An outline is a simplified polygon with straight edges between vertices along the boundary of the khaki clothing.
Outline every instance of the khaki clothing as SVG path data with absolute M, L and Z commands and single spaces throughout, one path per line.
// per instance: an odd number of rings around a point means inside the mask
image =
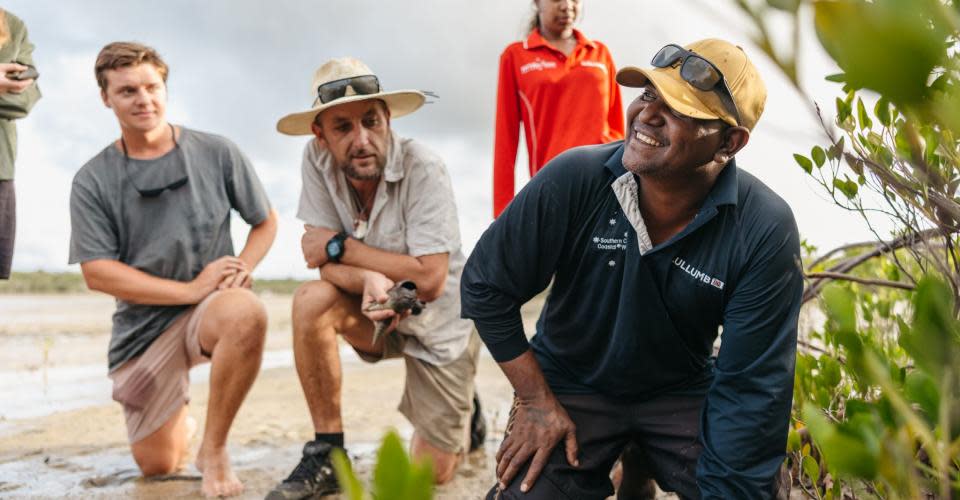
M 422 314 L 409 317 L 400 322 L 397 331 L 408 337 L 404 343 L 404 353 L 430 363 L 441 365 L 459 358 L 467 346 L 473 327 L 469 321 L 460 318 L 460 277 L 465 261 L 461 246 L 458 217 L 451 182 L 442 160 L 416 141 L 402 138 L 392 133 L 384 172 L 377 190 L 363 243 L 385 251 L 416 257 L 441 253 L 449 253 L 449 270 L 443 294 L 425 308 Z M 314 138 L 305 147 L 302 164 L 303 183 L 297 216 L 307 224 L 352 234 L 358 213 L 345 177 L 334 163 L 332 155 Z
M 14 120 L 24 118 L 30 111 L 41 95 L 38 85 L 34 83 L 20 93 L 0 93 L 0 180 L 10 180 L 14 178 L 14 166 L 17 150 L 17 133 Z M 10 33 L 10 39 L 0 47 L 0 63 L 17 63 L 29 66 L 35 66 L 32 55 L 35 46 L 29 41 L 25 23 L 7 10 L 6 15 L 7 27 Z
M 403 357 L 406 365 L 406 378 L 403 394 L 398 409 L 411 423 L 418 434 L 434 446 L 450 453 L 463 453 L 469 444 L 469 429 L 473 408 L 472 402 L 475 389 L 475 376 L 481 342 L 475 331 L 470 333 L 468 346 L 455 361 L 439 366 L 405 354 L 404 343 L 410 338 L 393 332 L 387 335 L 382 356 L 375 356 L 357 351 L 362 360 L 372 363 L 384 359 Z
M 129 442 L 133 444 L 149 436 L 161 427 L 178 410 L 189 402 L 189 371 L 193 366 L 210 361 L 210 353 L 203 352 L 199 340 L 199 325 L 206 310 L 212 300 L 220 292 L 214 292 L 197 305 L 186 310 L 155 340 L 143 354 L 127 361 L 109 375 L 113 382 L 113 399 L 123 405 Z

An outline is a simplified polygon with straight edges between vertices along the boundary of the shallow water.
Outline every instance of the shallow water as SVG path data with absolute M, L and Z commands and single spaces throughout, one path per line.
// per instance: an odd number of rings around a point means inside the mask
M 114 498 L 123 497 L 148 498 L 191 497 L 200 496 L 200 473 L 192 465 L 177 474 L 149 479 L 142 478 L 126 447 L 106 450 L 92 450 L 88 453 L 44 453 L 0 465 L 0 496 L 43 498 L 61 497 L 84 498 Z M 231 448 L 232 461 L 236 472 L 248 487 L 244 498 L 262 498 L 277 481 L 286 475 L 299 459 L 300 445 L 275 446 L 268 443 Z M 370 470 L 375 459 L 376 443 L 354 443 L 349 450 L 350 459 L 360 471 Z
M 152 480 L 142 479 L 128 450 L 121 407 L 110 400 L 111 386 L 107 377 L 106 354 L 112 298 L 89 294 L 77 296 L 0 297 L 0 498 L 195 498 L 201 496 L 199 472 L 191 465 L 176 475 Z M 290 296 L 263 297 L 271 318 L 262 370 L 234 422 L 228 445 L 234 468 L 247 490 L 240 498 L 263 498 L 299 461 L 303 442 L 313 436 L 313 429 L 293 363 L 289 320 Z M 361 362 L 351 348 L 343 346 L 343 414 L 348 450 L 360 480 L 369 481 L 378 442 L 388 428 L 397 429 L 408 442 L 412 428 L 396 409 L 404 384 L 404 362 L 393 359 L 372 365 Z M 495 454 L 504 429 L 513 391 L 488 353 L 482 352 L 476 380 L 488 425 L 488 437 L 484 448 L 467 456 L 452 483 L 437 489 L 436 499 L 481 499 L 494 482 Z M 201 425 L 205 414 L 209 364 L 192 369 L 189 412 Z M 524 314 L 529 329 L 536 317 L 535 306 Z M 199 445 L 199 433 L 190 446 L 194 453 Z
M 112 384 L 107 375 L 107 367 L 105 362 L 77 365 L 43 367 L 31 369 L 0 370 L 0 433 L 4 432 L 8 420 L 32 418 L 89 406 L 111 403 Z M 291 349 L 264 352 L 261 370 L 293 366 L 293 353 Z M 191 383 L 204 383 L 208 380 L 210 367 L 208 362 L 193 368 L 190 373 Z M 341 357 L 344 363 L 354 363 L 360 361 L 350 347 L 342 346 Z M 0 337 L 0 353 L 6 345 L 18 340 Z

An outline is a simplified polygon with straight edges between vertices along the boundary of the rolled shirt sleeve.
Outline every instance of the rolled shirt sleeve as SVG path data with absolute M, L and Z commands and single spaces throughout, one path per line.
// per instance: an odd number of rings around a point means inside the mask
M 772 497 L 776 488 L 775 479 L 784 460 L 792 401 L 798 320 L 803 285 L 800 264 L 799 236 L 792 216 L 787 210 L 764 236 L 754 255 L 748 256 L 749 262 L 725 310 L 721 346 L 716 364 L 715 377 L 706 397 L 701 424 L 702 453 L 697 466 L 697 477 L 703 499 L 759 499 Z
M 336 230 L 344 229 L 338 216 L 336 207 L 332 196 L 324 182 L 321 168 L 322 162 L 320 158 L 319 149 L 316 139 L 311 139 L 306 145 L 304 149 L 301 167 L 302 185 L 299 202 L 297 217 L 308 225 Z

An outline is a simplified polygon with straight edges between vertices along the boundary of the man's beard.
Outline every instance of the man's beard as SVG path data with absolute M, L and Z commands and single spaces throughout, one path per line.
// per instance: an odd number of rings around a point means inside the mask
M 362 181 L 373 180 L 379 179 L 383 172 L 385 167 L 385 161 L 378 157 L 376 157 L 376 168 L 374 172 L 361 172 L 349 159 L 342 164 L 341 168 L 345 175 L 349 178 Z

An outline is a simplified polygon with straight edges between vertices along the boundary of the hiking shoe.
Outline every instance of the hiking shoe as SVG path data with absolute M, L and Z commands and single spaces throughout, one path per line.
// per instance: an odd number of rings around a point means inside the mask
M 477 393 L 475 392 L 473 399 L 473 411 L 470 424 L 470 440 L 469 451 L 474 451 L 482 447 L 485 440 L 487 431 L 486 424 L 482 411 Z
M 330 456 L 334 448 L 330 443 L 315 441 L 309 441 L 304 447 L 300 462 L 287 478 L 277 486 L 266 496 L 266 500 L 286 500 L 311 498 L 341 492 L 335 473 Z

